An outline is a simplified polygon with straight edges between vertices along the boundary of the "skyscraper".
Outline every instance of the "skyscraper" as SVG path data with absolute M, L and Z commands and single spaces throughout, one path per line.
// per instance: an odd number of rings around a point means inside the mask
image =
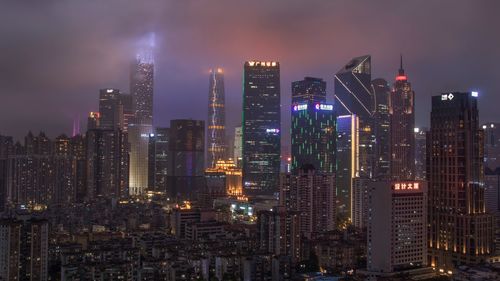
M 390 90 L 387 80 L 378 78 L 380 79 L 374 79 L 371 84 L 375 99 L 374 129 L 374 133 L 376 141 L 374 151 L 375 164 L 374 165 L 374 178 L 388 178 L 390 175 L 390 126 L 389 103 Z
M 487 123 L 482 126 L 485 136 L 485 167 L 491 171 L 495 171 L 500 165 L 500 123 Z
M 244 192 L 249 193 L 271 193 L 278 190 L 278 183 L 280 167 L 280 139 L 281 134 L 280 129 L 280 116 L 281 112 L 280 107 L 280 68 L 278 62 L 262 61 L 248 61 L 244 63 L 243 100 L 243 114 L 242 118 L 243 138 L 243 184 Z
M 218 160 L 223 160 L 226 156 L 227 147 L 225 141 L 225 96 L 224 85 L 223 70 L 220 68 L 210 70 L 209 93 L 207 129 L 207 167 L 214 168 Z
M 390 139 L 391 167 L 391 175 L 393 179 L 400 180 L 411 180 L 415 178 L 415 146 L 414 129 L 415 125 L 414 100 L 414 93 L 404 71 L 401 57 L 401 61 L 400 68 L 390 95 L 389 105 L 390 121 Z
M 313 165 L 318 172 L 328 173 L 332 174 L 335 173 L 335 116 L 333 110 L 333 105 L 326 103 L 326 84 L 322 79 L 307 77 L 303 80 L 292 83 L 292 108 L 291 112 L 292 118 L 291 133 L 292 155 L 292 172 L 304 165 L 309 164 Z
M 86 136 L 87 184 L 86 199 L 92 199 L 101 196 L 108 197 L 119 198 L 128 196 L 129 191 L 128 182 L 128 144 L 126 135 L 121 130 L 103 129 L 96 129 L 92 130 L 88 130 Z
M 120 91 L 117 89 L 101 89 L 99 93 L 99 102 L 100 124 L 100 128 L 107 129 L 120 129 L 123 125 L 123 106 L 120 99 Z
M 420 180 L 426 180 L 426 140 L 427 128 L 414 128 L 415 144 L 415 179 Z
M 139 48 L 134 61 L 132 62 L 130 72 L 130 92 L 133 98 L 134 124 L 141 124 L 152 125 L 153 119 L 153 98 L 154 76 L 154 35 L 152 32 L 148 37 L 143 39 L 138 48 Z
M 337 161 L 336 183 L 337 187 L 337 210 L 339 218 L 346 221 L 352 220 L 352 205 L 353 179 L 359 176 L 359 118 L 355 115 L 344 115 L 337 117 L 337 137 L 336 141 L 337 153 L 336 157 Z
M 132 109 L 134 114 L 133 121 L 129 124 L 128 128 L 130 147 L 130 172 L 129 181 L 131 195 L 138 195 L 143 193 L 148 186 L 148 151 L 149 137 L 153 132 L 153 97 L 154 75 L 154 58 L 153 54 L 154 42 L 154 34 L 150 34 L 148 38 L 142 42 L 135 60 L 132 62 L 130 76 L 130 92 L 132 96 Z
M 169 173 L 168 169 L 170 157 L 169 144 L 169 128 L 156 128 L 155 133 L 150 135 L 149 142 L 149 166 L 148 170 L 149 174 L 148 184 L 151 189 L 158 191 L 167 192 L 167 182 Z
M 356 126 L 357 130 L 357 137 L 356 148 L 358 165 L 356 171 L 351 168 L 352 173 L 355 177 L 368 178 L 372 178 L 374 175 L 376 144 L 375 129 L 375 114 L 376 110 L 375 95 L 371 89 L 371 57 L 367 55 L 354 58 L 335 74 L 335 101 L 334 108 L 338 116 L 351 115 L 356 115 L 358 119 Z M 339 196 L 349 196 L 343 199 L 346 203 L 352 201 L 351 194 L 345 186 L 338 186 L 346 192 Z M 338 169 L 344 170 L 349 169 L 345 166 L 341 166 L 340 160 Z M 347 209 L 350 213 L 348 219 L 352 222 L 352 210 Z
M 320 232 L 334 230 L 335 228 L 336 209 L 335 178 L 334 174 L 323 173 L 315 169 L 311 164 L 300 167 L 295 174 L 285 173 L 281 174 L 280 185 L 280 205 L 285 207 L 290 211 L 295 211 L 300 213 L 300 228 L 301 234 L 310 239 Z
M 432 97 L 431 127 L 427 137 L 427 179 L 429 183 L 429 214 L 428 218 L 429 228 L 428 236 L 430 263 L 433 267 L 448 269 L 464 264 L 478 264 L 492 252 L 492 217 L 485 212 L 484 191 L 483 150 L 484 145 L 483 132 L 480 128 L 477 104 L 477 92 L 468 93 L 452 92 Z
M 204 179 L 204 148 L 205 140 L 204 136 L 205 130 L 204 121 L 196 120 L 184 120 L 171 120 L 170 124 L 169 153 L 170 151 L 169 167 L 168 171 L 172 171 L 168 176 L 168 188 L 167 192 L 171 196 L 179 197 L 183 199 L 190 199 L 194 197 L 199 190 L 203 187 Z

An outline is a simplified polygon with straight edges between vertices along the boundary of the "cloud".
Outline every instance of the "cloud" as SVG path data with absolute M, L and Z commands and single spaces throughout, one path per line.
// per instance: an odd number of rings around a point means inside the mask
M 426 125 L 429 119 L 430 97 L 443 91 L 477 89 L 483 94 L 480 103 L 482 120 L 495 120 L 494 104 L 500 102 L 500 87 L 495 81 L 500 74 L 495 62 L 500 60 L 499 37 L 492 35 L 500 20 L 495 14 L 500 8 L 498 1 L 372 1 L 266 0 L 248 1 L 221 0 L 211 1 L 137 1 L 127 0 L 53 1 L 33 2 L 0 0 L 0 133 L 21 137 L 29 130 L 46 130 L 51 136 L 70 131 L 73 117 L 97 109 L 99 87 L 116 87 L 128 92 L 128 68 L 135 41 L 152 30 L 157 34 L 155 97 L 155 124 L 168 125 L 170 118 L 189 118 L 206 119 L 208 84 L 208 69 L 213 66 L 225 67 L 229 127 L 238 124 L 241 110 L 241 79 L 243 62 L 248 59 L 275 59 L 281 61 L 282 79 L 283 123 L 287 125 L 291 81 L 307 76 L 317 76 L 326 79 L 329 96 L 333 96 L 333 74 L 354 55 L 372 54 L 374 78 L 382 77 L 391 81 L 397 70 L 399 53 L 404 53 L 406 70 L 417 94 L 417 124 Z

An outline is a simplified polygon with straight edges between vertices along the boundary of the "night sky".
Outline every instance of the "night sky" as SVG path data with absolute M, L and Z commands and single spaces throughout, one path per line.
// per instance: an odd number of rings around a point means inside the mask
M 73 119 L 81 115 L 81 129 L 85 128 L 87 112 L 98 110 L 98 88 L 113 87 L 129 92 L 129 66 L 137 41 L 150 31 L 156 33 L 155 126 L 167 126 L 170 119 L 181 118 L 206 119 L 208 94 L 208 69 L 217 65 L 225 69 L 227 124 L 231 129 L 241 121 L 242 72 L 244 60 L 279 60 L 281 65 L 282 109 L 283 128 L 289 128 L 290 83 L 307 75 L 326 79 L 329 101 L 333 98 L 333 76 L 351 57 L 368 54 L 372 55 L 372 78 L 385 78 L 392 82 L 399 67 L 399 54 L 403 53 L 405 69 L 416 93 L 417 126 L 428 126 L 431 96 L 446 91 L 478 90 L 480 94 L 480 114 L 482 121 L 500 121 L 498 110 L 500 102 L 500 1 L 449 0 L 445 1 L 406 1 L 258 0 L 194 1 L 188 0 L 166 1 L 127 0 L 45 1 L 0 1 L 0 134 L 21 137 L 29 130 L 36 132 L 43 130 L 52 138 L 63 132 L 70 135 Z

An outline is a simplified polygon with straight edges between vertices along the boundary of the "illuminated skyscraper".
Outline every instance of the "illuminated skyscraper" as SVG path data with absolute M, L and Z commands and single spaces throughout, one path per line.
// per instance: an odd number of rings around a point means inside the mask
M 365 178 L 371 178 L 373 175 L 375 143 L 374 116 L 376 109 L 374 94 L 371 89 L 371 57 L 368 55 L 354 58 L 340 70 L 335 75 L 335 100 L 334 109 L 338 116 L 355 114 L 359 119 L 359 176 Z
M 278 190 L 278 185 L 280 166 L 280 116 L 281 112 L 280 107 L 280 68 L 278 62 L 248 61 L 244 63 L 243 100 L 243 116 L 242 120 L 243 134 L 243 174 L 244 192 L 249 193 L 271 193 Z
M 404 72 L 401 56 L 401 65 L 392 90 L 390 96 L 389 104 L 390 122 L 390 131 L 391 175 L 394 180 L 411 180 L 415 178 L 415 149 L 414 126 L 415 128 L 414 97 L 415 94 L 411 87 Z
M 337 137 L 336 141 L 337 153 L 336 157 L 337 161 L 336 183 L 337 187 L 337 198 L 338 202 L 337 206 L 339 217 L 347 221 L 352 219 L 353 181 L 354 178 L 359 176 L 359 118 L 355 115 L 344 115 L 337 117 Z
M 154 42 L 154 34 L 151 34 L 148 38 L 141 43 L 135 60 L 132 62 L 130 76 L 130 92 L 132 96 L 132 109 L 134 114 L 133 121 L 129 124 L 128 128 L 130 147 L 130 174 L 129 178 L 130 184 L 130 194 L 135 195 L 142 194 L 148 186 L 148 151 L 149 137 L 153 132 L 153 97 L 154 75 L 154 58 L 153 54 Z
M 214 69 L 210 71 L 209 94 L 207 128 L 207 167 L 214 168 L 218 160 L 222 160 L 226 157 L 225 130 L 225 96 L 223 72 L 221 68 Z
M 292 155 L 292 171 L 295 171 L 302 166 L 308 164 L 313 165 L 317 172 L 327 173 L 331 174 L 335 173 L 335 116 L 333 110 L 333 105 L 326 103 L 326 84 L 322 79 L 307 77 L 303 80 L 292 83 L 292 108 L 291 112 L 292 118 L 291 131 Z
M 374 178 L 388 178 L 390 175 L 390 126 L 389 103 L 390 90 L 387 80 L 378 78 L 380 79 L 374 79 L 371 84 L 373 92 L 375 96 L 375 105 L 376 105 L 374 117 L 375 122 L 373 127 L 376 140 L 374 152 L 375 163 L 374 164 Z
M 154 49 L 154 34 L 150 34 L 144 41 L 140 42 L 139 48 L 135 60 L 131 63 L 130 82 L 130 92 L 133 98 L 133 108 L 135 116 L 134 124 L 146 124 L 151 125 L 153 121 L 153 98 L 154 76 L 154 57 L 153 53 Z
M 484 135 L 479 126 L 479 121 L 476 92 L 468 93 L 452 92 L 432 97 L 431 127 L 427 137 L 427 179 L 429 183 L 428 195 L 429 201 L 429 231 L 428 235 L 430 263 L 433 267 L 451 269 L 462 264 L 478 264 L 492 252 L 492 217 L 485 212 L 484 191 Z

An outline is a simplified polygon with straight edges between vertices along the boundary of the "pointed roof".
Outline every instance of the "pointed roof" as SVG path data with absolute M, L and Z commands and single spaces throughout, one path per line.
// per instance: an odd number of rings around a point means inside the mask
M 343 67 L 337 72 L 337 74 L 348 73 L 358 73 L 371 74 L 371 56 L 369 55 L 366 55 L 362 56 L 356 57 L 352 59 Z

